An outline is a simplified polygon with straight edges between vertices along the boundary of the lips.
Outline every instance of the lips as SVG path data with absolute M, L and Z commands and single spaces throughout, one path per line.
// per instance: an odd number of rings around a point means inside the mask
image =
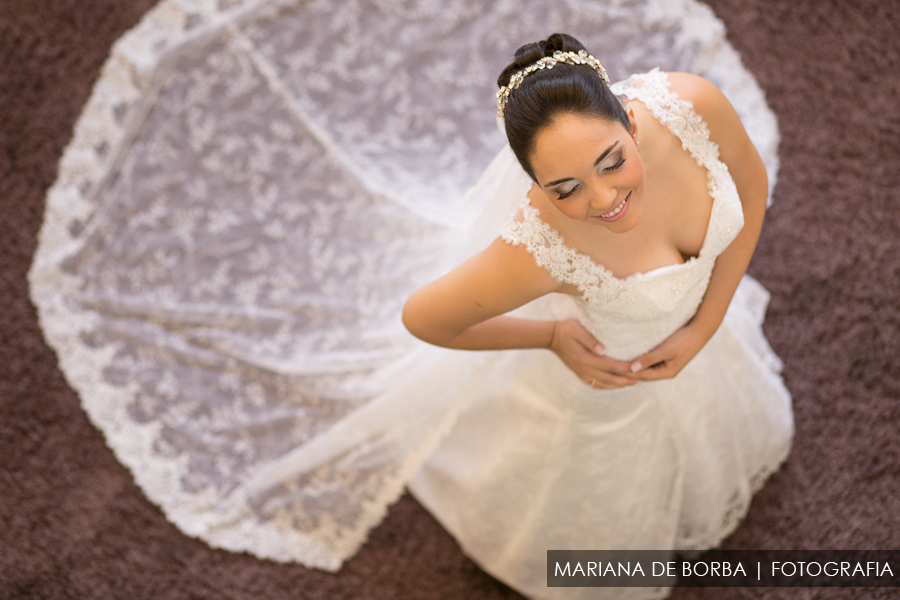
M 631 191 L 629 193 L 620 205 L 618 205 L 606 214 L 607 215 L 614 212 L 618 209 L 618 213 L 611 216 L 598 215 L 594 217 L 605 222 L 614 222 L 619 220 L 625 216 L 630 206 Z
M 627 201 L 627 195 L 626 198 L 611 211 L 599 216 L 606 218 L 612 217 L 618 214 L 624 206 L 626 199 Z

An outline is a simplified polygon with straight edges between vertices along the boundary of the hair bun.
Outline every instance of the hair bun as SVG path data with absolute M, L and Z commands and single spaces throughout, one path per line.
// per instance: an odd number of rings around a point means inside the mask
M 497 94 L 497 114 L 503 118 L 503 125 L 509 145 L 524 170 L 536 182 L 532 161 L 538 135 L 559 116 L 566 113 L 618 123 L 629 133 L 632 129 L 632 124 L 620 101 L 612 92 L 606 72 L 597 59 L 591 56 L 581 42 L 567 34 L 555 33 L 547 39 L 522 46 L 516 51 L 514 60 L 504 70 L 497 80 L 501 90 Z M 568 54 L 553 61 L 553 55 L 557 52 Z M 582 51 L 586 56 L 572 58 L 568 53 L 578 56 Z M 515 92 L 508 85 L 513 77 Z
M 503 71 L 497 81 L 499 88 L 507 85 L 512 75 L 530 65 L 545 57 L 552 56 L 555 51 L 570 52 L 576 52 L 587 49 L 576 38 L 564 33 L 554 33 L 545 40 L 523 45 L 516 50 L 514 59 Z

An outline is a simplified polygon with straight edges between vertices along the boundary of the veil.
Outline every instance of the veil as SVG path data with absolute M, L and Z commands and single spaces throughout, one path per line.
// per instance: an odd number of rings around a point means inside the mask
M 463 353 L 432 347 L 413 339 L 400 324 L 399 313 L 409 293 L 491 243 L 530 183 L 495 126 L 492 82 L 517 46 L 560 30 L 573 34 L 602 59 L 613 80 L 655 67 L 699 73 L 720 86 L 739 112 L 775 183 L 778 129 L 761 91 L 725 38 L 724 28 L 708 7 L 693 0 L 547 3 L 535 0 L 477 4 L 462 0 L 346 0 L 338 6 L 323 0 L 163 0 L 115 45 L 59 165 L 58 178 L 50 190 L 29 283 L 42 329 L 86 412 L 147 496 L 183 531 L 218 547 L 334 571 L 359 548 L 420 464 L 464 409 L 472 390 L 493 373 L 502 352 Z

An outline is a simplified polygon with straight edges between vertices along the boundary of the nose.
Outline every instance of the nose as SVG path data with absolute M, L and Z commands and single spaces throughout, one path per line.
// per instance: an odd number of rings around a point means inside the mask
M 591 207 L 601 213 L 607 212 L 615 207 L 618 195 L 618 190 L 614 187 L 600 184 L 594 187 L 593 193 L 591 199 Z

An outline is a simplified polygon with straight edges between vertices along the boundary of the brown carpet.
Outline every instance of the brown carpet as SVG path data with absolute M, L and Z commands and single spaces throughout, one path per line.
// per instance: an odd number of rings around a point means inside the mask
M 795 400 L 797 434 L 792 456 L 754 500 L 749 516 L 723 548 L 900 549 L 900 366 L 900 168 L 900 3 L 894 0 L 713 0 L 709 3 L 725 22 L 731 40 L 764 89 L 782 127 L 781 171 L 774 199 L 750 272 L 774 293 L 764 330 L 785 364 L 784 376 Z M 465 558 L 452 538 L 408 494 L 401 498 L 361 552 L 336 575 L 215 550 L 178 532 L 144 497 L 91 424 L 58 369 L 53 351 L 44 343 L 25 282 L 42 217 L 45 192 L 54 180 L 57 162 L 113 41 L 138 21 L 155 0 L 1 0 L 0 9 L 0 305 L 0 598 L 178 598 L 291 599 L 520 598 Z M 682 589 L 674 591 L 672 599 L 800 598 L 898 598 L 898 589 Z

